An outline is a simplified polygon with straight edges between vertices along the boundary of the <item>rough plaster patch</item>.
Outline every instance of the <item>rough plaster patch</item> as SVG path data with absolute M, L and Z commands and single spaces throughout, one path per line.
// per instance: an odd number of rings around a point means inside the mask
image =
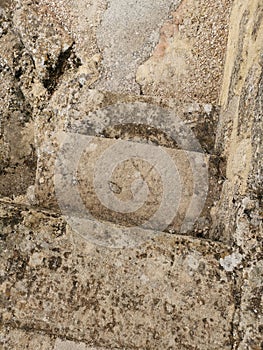
M 164 0 L 160 0 L 155 2 L 151 1 L 121 0 L 111 0 L 104 15 L 101 24 L 97 31 L 97 42 L 103 54 L 103 63 L 104 73 L 97 87 L 112 91 L 124 91 L 139 92 L 139 85 L 135 83 L 135 77 L 136 69 L 148 56 L 154 48 L 158 41 L 159 37 L 159 30 L 169 13 L 171 5 L 175 6 L 180 1 Z

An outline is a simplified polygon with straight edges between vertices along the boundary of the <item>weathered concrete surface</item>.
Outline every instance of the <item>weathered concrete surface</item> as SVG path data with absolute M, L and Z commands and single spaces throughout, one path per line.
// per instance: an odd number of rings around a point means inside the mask
M 18 327 L 41 330 L 46 332 L 100 346 L 133 349 L 165 349 L 173 348 L 187 349 L 193 345 L 199 349 L 231 349 L 231 322 L 235 308 L 231 273 L 226 273 L 218 261 L 231 253 L 224 245 L 206 241 L 163 234 L 135 249 L 111 250 L 92 245 L 70 230 L 62 219 L 49 213 L 32 210 L 25 207 L 17 208 L 12 205 L 1 203 L 1 218 L 3 235 L 1 260 L 2 322 Z

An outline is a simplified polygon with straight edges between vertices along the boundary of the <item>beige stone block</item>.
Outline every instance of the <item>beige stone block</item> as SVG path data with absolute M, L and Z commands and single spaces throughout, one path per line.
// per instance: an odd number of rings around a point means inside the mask
M 2 312 L 5 316 L 3 322 L 16 325 L 28 329 L 38 329 L 60 337 L 108 348 L 172 349 L 176 348 L 187 349 L 193 345 L 201 349 L 231 349 L 232 329 L 232 320 L 235 304 L 233 296 L 232 273 L 224 270 L 219 261 L 232 252 L 222 244 L 175 235 L 173 236 L 161 233 L 141 245 L 131 249 L 110 249 L 94 245 L 69 229 L 60 217 L 49 212 L 37 211 L 22 206 L 19 208 L 7 203 L 1 203 L 1 220 L 4 225 L 1 253 L 1 272 Z M 29 263 L 35 253 L 42 254 L 42 264 L 33 265 Z
M 62 213 L 69 217 L 76 216 L 95 219 L 99 226 L 100 221 L 109 222 L 128 227 L 138 227 L 160 231 L 178 232 L 187 233 L 192 231 L 196 222 L 205 220 L 205 216 L 199 219 L 206 204 L 206 199 L 208 192 L 208 179 L 209 157 L 197 152 L 189 152 L 122 140 L 105 139 L 77 134 L 62 134 L 65 138 L 57 159 L 54 173 L 55 195 Z
M 172 108 L 163 108 L 158 106 L 156 100 L 149 98 L 138 102 L 135 97 L 101 93 L 96 90 L 66 91 L 64 86 L 53 95 L 48 107 L 36 119 L 38 154 L 38 167 L 36 176 L 35 193 L 38 204 L 43 207 L 63 210 L 67 201 L 68 212 L 83 214 L 85 210 L 99 221 L 110 221 L 125 226 L 142 226 L 159 210 L 160 214 L 156 214 L 154 221 L 143 226 L 146 228 L 191 234 L 209 238 L 209 227 L 211 222 L 210 211 L 219 196 L 223 173 L 219 167 L 221 160 L 207 154 L 205 148 L 212 149 L 213 132 L 209 133 L 200 127 L 198 114 L 206 114 L 205 106 L 193 105 L 177 105 Z M 94 188 L 93 179 L 95 168 L 100 164 L 100 178 Z M 63 199 L 63 191 L 66 185 L 67 189 L 64 194 L 70 201 Z M 200 130 L 200 139 L 195 135 L 195 130 Z M 63 99 L 62 92 L 68 93 L 67 98 Z M 133 191 L 137 185 L 138 189 L 135 197 Z M 100 203 L 103 196 L 108 203 Z M 102 192 L 99 188 L 105 188 L 105 197 Z M 112 206 L 116 201 L 120 203 L 116 207 Z M 79 193 L 77 198 L 72 192 Z M 71 170 L 67 168 L 71 162 Z M 60 173 L 67 172 L 66 176 Z M 149 185 L 147 190 L 145 184 Z

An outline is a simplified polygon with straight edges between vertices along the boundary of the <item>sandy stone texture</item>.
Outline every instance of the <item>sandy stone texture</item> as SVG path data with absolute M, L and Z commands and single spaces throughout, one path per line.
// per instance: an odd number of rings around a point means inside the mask
M 228 32 L 229 16 L 233 0 L 217 0 L 212 2 L 205 0 L 183 0 L 175 9 L 171 11 L 170 15 L 164 23 L 160 31 L 159 43 L 155 48 L 150 58 L 137 68 L 136 79 L 137 83 L 140 84 L 143 94 L 167 96 L 185 101 L 194 100 L 200 102 L 217 104 L 218 100 L 223 73 Z
M 182 146 L 173 141 L 180 138 L 174 133 L 178 128 L 173 118 L 179 115 L 183 118 L 193 118 L 203 115 L 207 115 L 203 106 L 197 106 L 189 112 L 191 106 L 180 107 L 172 110 L 160 109 L 158 105 L 135 102 L 125 97 L 120 98 L 116 107 L 110 105 L 108 100 L 115 102 L 116 95 L 109 95 L 91 90 L 83 90 L 68 96 L 63 107 L 61 98 L 64 88 L 54 95 L 48 106 L 41 113 L 37 118 L 38 164 L 35 187 L 35 196 L 37 203 L 43 207 L 58 209 L 57 195 L 54 183 L 58 157 L 63 153 L 61 149 L 62 141 L 69 132 L 75 134 L 76 141 L 72 141 L 67 147 L 71 150 L 73 159 L 79 159 L 79 164 L 76 164 L 76 175 L 72 176 L 72 181 L 66 177 L 63 181 L 72 182 L 76 176 L 75 188 L 79 191 L 81 197 L 77 201 L 84 201 L 88 210 L 98 218 L 127 226 L 140 225 L 157 210 L 165 193 L 163 185 L 167 184 L 172 192 L 172 188 L 181 185 L 183 191 L 174 195 L 174 199 L 179 198 L 179 210 L 174 209 L 174 218 L 165 226 L 153 226 L 159 230 L 167 229 L 176 232 L 182 232 L 209 238 L 209 228 L 211 221 L 210 210 L 218 201 L 224 170 L 220 159 L 215 156 L 200 153 L 202 148 L 194 134 L 186 134 L 193 131 L 190 127 L 186 130 L 185 138 L 180 135 L 182 139 Z M 141 168 L 152 196 L 148 198 L 148 204 L 143 207 L 139 214 L 133 209 L 131 215 L 123 215 L 104 208 L 99 203 L 99 198 L 93 188 L 93 171 L 106 151 L 114 147 L 120 150 L 120 141 L 115 139 L 121 136 L 121 140 L 127 140 L 126 147 L 130 141 L 130 155 L 134 153 L 136 146 L 141 157 L 156 153 L 159 154 L 159 163 L 164 160 L 160 153 L 167 154 L 172 158 L 162 166 L 163 171 L 159 175 L 157 170 L 150 171 L 149 166 L 156 161 L 152 160 Z M 142 166 L 142 162 L 134 167 L 131 160 L 126 162 L 126 166 L 120 166 L 118 172 L 118 180 L 114 179 L 115 174 L 111 174 L 99 185 L 108 187 L 114 184 L 117 189 L 112 191 L 125 206 L 125 201 L 132 200 L 131 193 L 131 188 L 137 168 Z M 93 143 L 98 150 L 90 157 L 85 157 L 85 150 L 78 146 L 80 138 L 84 139 L 91 139 L 96 136 Z M 180 229 L 183 222 L 191 219 L 199 209 L 204 210 L 194 230 L 192 226 L 181 231 Z M 178 184 L 171 177 L 165 180 L 166 174 L 173 166 L 177 167 Z M 208 141 L 208 147 L 213 147 L 211 141 L 214 134 L 210 134 L 211 140 L 207 140 L 206 130 L 200 130 L 202 146 Z M 202 204 L 194 206 L 187 211 L 195 195 L 203 199 Z M 115 157 L 109 154 L 108 158 L 115 167 L 119 164 L 118 151 Z M 108 174 L 110 166 L 106 163 L 101 173 Z M 95 109 L 94 113 L 89 111 L 90 104 Z M 130 180 L 124 185 L 129 176 Z M 136 127 L 131 124 L 137 122 Z M 164 130 L 164 134 L 157 130 Z M 199 129 L 196 121 L 196 130 Z M 72 198 L 72 211 L 74 206 Z M 157 145 L 164 146 L 160 149 Z M 184 146 L 185 150 L 179 151 Z M 180 127 L 183 135 L 183 128 Z
M 32 330 L 28 330 L 14 329 L 10 327 L 2 327 L 0 330 L 0 345 L 2 350 L 23 350 L 27 349 L 42 350 L 109 350 L 106 348 L 89 346 L 82 342 L 66 340 L 63 340 L 55 336 L 51 335 L 41 332 Z M 112 348 L 111 350 L 118 350 Z
M 6 58 L 12 53 L 6 50 L 5 54 L 1 54 L 0 63 L 0 76 L 1 82 L 0 97 L 1 101 L 0 110 L 0 196 L 18 196 L 26 193 L 27 188 L 34 183 L 36 168 L 36 160 L 34 140 L 34 124 L 32 120 L 32 108 L 26 99 L 20 85 L 17 81 L 16 76 L 20 75 L 19 70 L 12 69 L 15 67 L 7 64 L 8 60 Z M 10 46 L 14 49 L 10 58 L 15 61 L 20 61 L 16 56 L 20 49 L 16 50 L 17 41 L 15 41 L 15 37 L 9 36 L 11 40 Z M 3 26 L 7 22 L 3 16 L 2 20 Z M 0 39 L 1 45 L 6 43 Z M 27 57 L 23 58 L 27 61 Z
M 239 296 L 239 305 L 234 321 L 235 349 L 261 349 L 263 345 L 262 330 L 263 323 L 262 314 L 262 288 L 263 284 L 262 271 L 262 244 L 263 240 L 262 217 L 262 149 L 263 83 L 263 63 L 262 59 L 263 49 L 263 21 L 263 2 L 251 0 L 247 2 L 236 1 L 233 8 L 224 79 L 220 100 L 222 106 L 217 139 L 216 148 L 227 157 L 226 177 L 218 207 L 215 224 L 216 235 L 223 241 L 227 242 L 243 256 L 243 269 L 236 276 L 237 284 L 241 290 Z
M 217 0 L 212 3 L 206 0 L 183 0 L 179 1 L 164 0 L 156 2 L 149 1 L 137 2 L 133 0 L 125 1 L 105 1 L 85 0 L 72 5 L 71 1 L 65 0 L 53 1 L 41 0 L 40 4 L 47 6 L 74 37 L 77 49 L 83 62 L 99 58 L 99 66 L 102 73 L 99 80 L 94 86 L 105 91 L 150 95 L 167 96 L 185 101 L 194 101 L 217 104 L 218 100 L 226 50 L 229 18 L 232 0 Z
M 33 210 L 26 207 L 17 208 L 11 204 L 1 203 L 1 219 L 3 235 L 1 261 L 2 320 L 6 324 L 25 329 L 37 329 L 52 334 L 107 348 L 148 349 L 159 348 L 163 349 L 176 348 L 186 349 L 193 344 L 200 349 L 231 349 L 231 321 L 235 307 L 232 276 L 221 267 L 219 260 L 230 254 L 230 250 L 223 245 L 207 241 L 163 234 L 135 249 L 113 249 L 101 248 L 86 241 L 71 231 L 63 220 L 51 213 Z
M 261 0 L 183 0 L 179 1 L 65 0 L 5 0 L 0 2 L 0 172 L 0 302 L 1 349 L 103 350 L 110 349 L 146 350 L 201 349 L 261 350 L 263 346 L 262 297 L 263 293 L 262 258 L 262 135 L 263 95 L 262 68 L 263 8 Z M 101 112 L 106 108 L 123 104 L 138 105 L 138 112 L 133 114 L 135 122 L 146 116 L 144 105 L 169 109 L 187 125 L 198 140 L 209 162 L 209 180 L 212 184 L 205 208 L 204 230 L 190 232 L 188 236 L 138 229 L 137 233 L 143 242 L 132 247 L 114 249 L 95 244 L 97 239 L 125 236 L 126 244 L 132 240 L 129 227 L 106 223 L 106 228 L 94 221 L 86 236 L 71 228 L 56 206 L 54 188 L 54 166 L 60 142 L 56 132 L 65 132 L 86 125 L 86 135 L 93 135 L 103 148 L 118 139 L 151 146 L 153 154 L 157 146 L 167 148 L 171 154 L 179 154 L 179 147 L 169 136 L 170 131 L 176 129 L 172 118 L 161 117 L 139 126 L 122 124 L 111 126 L 112 114 Z M 124 174 L 108 184 L 110 189 L 117 197 L 128 200 L 131 194 L 122 181 L 133 171 L 126 163 Z M 193 139 L 182 150 L 199 152 Z M 158 175 L 154 181 L 151 177 L 153 194 L 159 189 Z M 188 137 L 180 127 L 177 131 L 187 142 Z M 84 193 L 90 190 L 83 181 L 81 185 Z M 97 214 L 104 216 L 95 199 Z M 192 183 L 185 171 L 185 183 Z M 86 179 L 85 166 L 80 171 Z M 14 6 L 11 11 L 7 8 L 12 2 Z M 170 128 L 159 131 L 168 123 Z M 118 117 L 118 107 L 113 114 Z M 122 185 L 125 193 L 120 192 Z
M 49 350 L 54 349 L 54 340 L 49 336 L 43 333 L 35 331 L 25 331 L 18 329 L 14 329 L 10 327 L 1 327 L 0 332 L 0 346 L 2 350 L 7 350 L 11 349 L 18 350 L 30 349 L 41 350 Z

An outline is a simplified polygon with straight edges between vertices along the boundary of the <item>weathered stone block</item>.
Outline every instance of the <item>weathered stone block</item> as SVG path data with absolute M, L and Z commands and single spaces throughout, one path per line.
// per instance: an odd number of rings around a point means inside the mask
M 109 348 L 146 349 L 188 349 L 194 346 L 201 350 L 231 349 L 232 328 L 231 323 L 235 306 L 233 297 L 231 273 L 224 271 L 218 261 L 231 253 L 223 244 L 174 235 L 160 234 L 142 245 L 132 249 L 107 249 L 91 244 L 69 229 L 60 217 L 48 212 L 37 211 L 24 207 L 17 208 L 10 204 L 1 204 L 1 220 L 4 225 L 2 230 L 3 234 L 1 260 L 2 319 L 4 323 L 28 329 L 36 329 L 65 338 L 81 341 L 91 345 Z
M 10 327 L 1 326 L 0 333 L 0 346 L 1 350 L 7 350 L 11 349 L 16 350 L 22 350 L 26 349 L 31 350 L 54 350 L 54 341 L 53 337 L 38 331 L 30 330 L 26 330 L 28 331 L 18 329 L 14 329 Z
M 198 129 L 198 120 L 193 117 L 202 112 L 200 106 L 178 106 L 173 109 L 161 108 L 155 104 L 137 101 L 132 96 L 110 95 L 91 90 L 77 92 L 61 106 L 60 91 L 54 95 L 49 105 L 37 118 L 38 142 L 38 168 L 36 177 L 35 194 L 37 203 L 43 207 L 58 209 L 58 205 L 65 207 L 65 197 L 70 198 L 70 202 L 66 200 L 68 211 L 83 213 L 83 203 L 88 211 L 95 215 L 97 219 L 114 222 L 126 226 L 142 226 L 157 230 L 167 230 L 171 232 L 189 233 L 208 238 L 211 221 L 210 211 L 219 196 L 223 171 L 220 173 L 221 160 L 215 156 L 202 153 L 207 140 L 205 130 L 201 134 L 201 145 L 188 123 L 185 111 L 191 109 L 193 124 Z M 99 164 L 103 167 L 99 170 L 101 183 L 93 184 L 94 171 Z M 107 203 L 100 203 L 99 189 L 104 188 Z M 135 180 L 138 186 L 137 194 L 131 189 Z M 154 215 L 154 224 L 145 224 Z M 80 197 L 73 197 L 76 191 L 80 191 Z M 119 205 L 114 209 L 114 196 Z M 148 185 L 148 195 L 144 185 L 138 181 Z M 160 215 L 154 214 L 160 206 Z M 89 143 L 95 148 L 88 151 Z M 109 97 L 112 102 L 118 102 L 109 105 Z M 57 188 L 54 186 L 57 178 Z M 129 202 L 132 206 L 128 210 Z

